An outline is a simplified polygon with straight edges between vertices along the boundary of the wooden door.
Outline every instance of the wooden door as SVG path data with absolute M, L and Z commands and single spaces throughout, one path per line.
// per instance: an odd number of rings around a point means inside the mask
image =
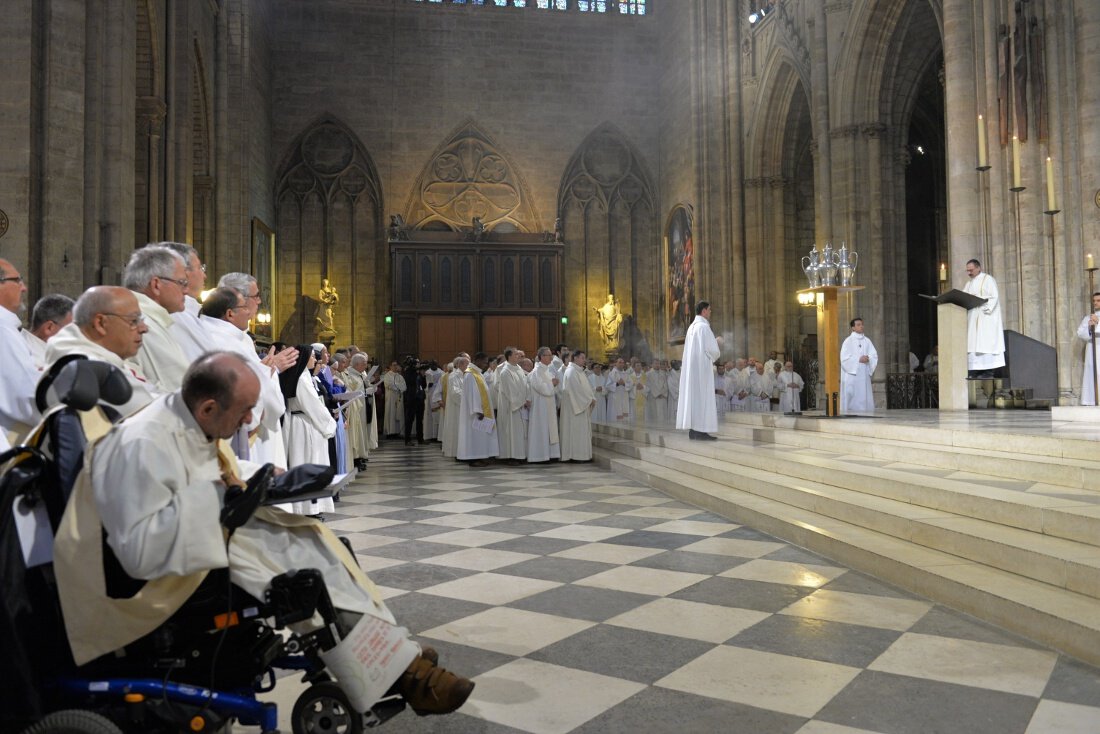
M 435 360 L 441 365 L 452 360 L 460 352 L 467 352 L 472 355 L 477 348 L 477 337 L 476 320 L 474 316 L 451 316 L 421 315 L 418 319 L 418 357 L 423 361 Z
M 502 353 L 507 346 L 517 347 L 525 351 L 533 360 L 538 346 L 538 318 L 534 316 L 484 316 L 482 320 L 482 330 L 481 349 L 492 357 Z

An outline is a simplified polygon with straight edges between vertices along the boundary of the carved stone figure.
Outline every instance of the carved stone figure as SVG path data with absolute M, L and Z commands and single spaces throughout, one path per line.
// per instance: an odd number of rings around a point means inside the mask
M 337 333 L 334 323 L 334 308 L 339 302 L 339 296 L 335 287 L 331 285 L 328 279 L 324 277 L 318 295 L 319 304 L 316 319 L 319 333 L 318 339 L 329 336 L 334 337 Z
M 609 294 L 606 303 L 599 308 L 593 307 L 596 312 L 600 334 L 603 339 L 604 345 L 608 352 L 619 350 L 620 342 L 620 332 L 623 321 L 623 314 L 613 294 Z

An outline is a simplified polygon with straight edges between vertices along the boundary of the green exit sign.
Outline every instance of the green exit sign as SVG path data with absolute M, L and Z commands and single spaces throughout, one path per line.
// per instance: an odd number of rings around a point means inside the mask
M 387 315 L 384 317 L 384 321 L 386 325 L 392 325 L 393 321 L 393 317 L 391 315 Z
M 569 321 L 568 317 L 564 316 L 562 316 L 560 320 L 560 321 L 562 325 L 566 325 L 570 322 Z

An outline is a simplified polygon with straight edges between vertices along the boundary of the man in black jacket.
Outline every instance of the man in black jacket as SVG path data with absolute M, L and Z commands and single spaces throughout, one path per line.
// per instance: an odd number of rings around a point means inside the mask
M 411 356 L 405 360 L 403 375 L 407 388 L 404 398 L 404 436 L 406 445 L 412 445 L 411 435 L 414 422 L 415 422 L 417 442 L 421 444 L 425 443 L 423 435 L 423 411 L 425 399 L 426 381 L 418 359 Z

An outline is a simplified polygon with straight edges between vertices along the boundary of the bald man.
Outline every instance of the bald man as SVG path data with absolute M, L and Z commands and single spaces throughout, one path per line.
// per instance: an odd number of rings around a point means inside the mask
M 155 385 L 146 379 L 141 369 L 133 360 L 141 348 L 148 329 L 135 296 L 129 289 L 115 286 L 95 286 L 84 292 L 73 306 L 73 321 L 59 331 L 47 342 L 44 361 L 47 369 L 62 357 L 73 354 L 82 355 L 91 360 L 104 361 L 120 369 L 130 382 L 133 392 L 131 399 L 124 406 L 111 406 L 125 417 L 150 403 L 162 393 Z
M 39 374 L 29 347 L 20 332 L 22 326 L 21 315 L 25 310 L 27 288 L 19 271 L 8 260 L 0 259 L 0 363 L 3 367 L 0 371 L 0 451 L 5 450 L 16 443 L 40 418 L 34 399 L 36 385 Z

